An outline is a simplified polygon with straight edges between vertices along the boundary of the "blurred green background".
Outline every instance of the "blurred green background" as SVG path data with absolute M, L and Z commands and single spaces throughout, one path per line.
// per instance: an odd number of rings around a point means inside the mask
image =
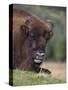
M 32 14 L 37 16 L 41 18 L 40 19 L 44 20 L 45 21 L 49 19 L 52 20 L 53 24 L 54 22 L 54 26 L 53 30 L 54 34 L 50 41 L 48 43 L 45 51 L 47 52 L 45 52 L 46 56 L 45 58 L 47 58 L 44 60 L 49 61 L 56 61 L 65 62 L 66 60 L 66 7 L 59 7 L 49 6 L 45 6 L 31 5 L 24 5 L 18 4 L 20 5 L 17 4 L 12 7 L 16 8 L 28 11 L 28 12 L 32 13 Z

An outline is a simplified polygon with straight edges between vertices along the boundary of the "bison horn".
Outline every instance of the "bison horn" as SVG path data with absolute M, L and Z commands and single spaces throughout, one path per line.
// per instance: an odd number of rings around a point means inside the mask
M 49 30 L 53 30 L 54 25 L 52 20 L 47 20 L 48 25 L 49 29 Z

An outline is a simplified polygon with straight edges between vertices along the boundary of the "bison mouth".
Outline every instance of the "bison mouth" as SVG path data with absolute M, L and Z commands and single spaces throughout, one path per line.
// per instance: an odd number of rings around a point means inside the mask
M 38 50 L 34 50 L 32 53 L 32 59 L 34 64 L 38 64 L 39 65 L 44 61 L 45 57 L 45 49 L 40 49 Z

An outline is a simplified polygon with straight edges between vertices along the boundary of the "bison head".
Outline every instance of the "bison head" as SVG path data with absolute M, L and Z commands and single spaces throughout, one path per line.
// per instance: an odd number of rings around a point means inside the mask
M 28 18 L 25 23 L 25 24 L 21 26 L 21 29 L 25 35 L 25 41 L 29 49 L 30 47 L 31 51 L 31 55 L 32 63 L 32 68 L 36 71 L 38 72 L 40 70 L 37 70 L 41 63 L 44 61 L 45 57 L 45 50 L 47 42 L 49 41 L 53 34 L 53 30 L 52 32 L 53 27 L 53 23 L 49 20 L 48 20 L 45 22 L 42 21 L 34 18 L 35 19 L 31 18 Z

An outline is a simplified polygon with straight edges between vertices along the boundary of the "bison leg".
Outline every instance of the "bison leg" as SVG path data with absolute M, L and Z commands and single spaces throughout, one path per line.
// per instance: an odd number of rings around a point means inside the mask
M 51 74 L 51 71 L 47 69 L 43 68 L 40 68 L 40 72 L 44 73 Z
M 40 72 L 44 73 L 51 74 L 51 71 L 49 70 L 44 68 L 40 68 L 40 64 L 38 63 L 34 63 L 32 67 L 35 72 L 39 73 Z

